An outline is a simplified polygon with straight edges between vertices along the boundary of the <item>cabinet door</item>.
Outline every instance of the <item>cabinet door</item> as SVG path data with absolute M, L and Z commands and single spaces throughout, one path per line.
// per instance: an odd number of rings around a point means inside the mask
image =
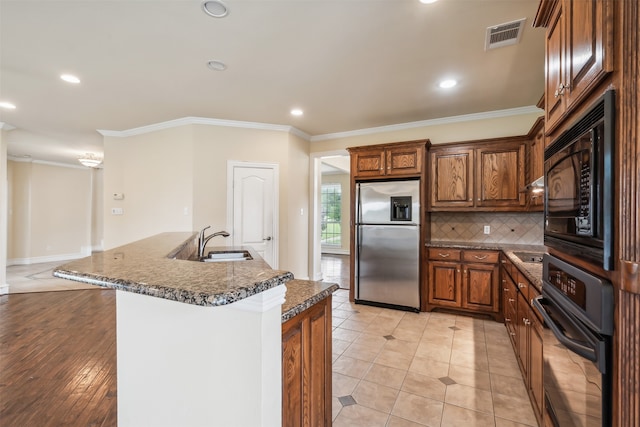
M 530 168 L 528 182 L 530 182 L 544 175 L 544 151 L 545 147 L 544 126 L 543 124 L 536 133 L 531 143 L 530 150 L 530 163 L 529 161 Z M 544 197 L 542 192 L 539 192 L 530 194 L 530 206 L 535 210 L 543 208 Z
M 544 386 L 543 379 L 543 329 L 542 325 L 534 313 L 530 313 L 529 318 L 531 322 L 530 327 L 530 387 L 534 410 L 537 412 L 538 420 L 542 419 L 543 413 Z
M 510 148 L 481 148 L 477 150 L 476 207 L 524 207 L 526 203 L 525 194 L 521 191 L 525 185 L 525 169 L 524 165 L 526 146 L 524 140 L 522 143 L 512 144 Z
M 304 350 L 303 352 L 305 335 L 303 332 L 304 324 L 301 320 L 288 325 L 287 330 L 283 332 L 282 353 L 283 351 L 282 371 L 283 381 L 282 386 L 283 390 L 282 397 L 282 417 L 283 425 L 290 426 L 299 426 L 303 425 L 303 411 L 304 391 L 303 387 L 304 375 Z
M 422 169 L 423 149 L 420 147 L 412 146 L 406 147 L 395 147 L 386 149 L 386 175 L 413 175 L 420 174 Z
M 517 314 L 516 309 L 517 299 L 516 301 L 517 294 L 510 278 L 504 269 L 501 271 L 502 278 L 501 282 L 502 284 L 503 306 L 504 316 L 504 320 L 507 331 L 514 347 L 517 348 L 515 326 L 516 319 Z
M 563 4 L 564 10 L 564 18 L 567 24 L 566 55 L 566 60 L 564 64 L 567 68 L 566 82 L 569 86 L 566 95 L 568 108 L 588 94 L 589 90 L 612 70 L 612 58 L 609 53 L 611 49 L 610 45 L 612 36 L 611 27 L 612 20 L 607 18 L 607 8 L 610 2 L 602 0 L 594 0 L 590 1 L 568 1 Z
M 474 153 L 472 149 L 462 149 L 460 150 L 446 150 L 438 151 L 434 150 L 430 153 L 431 167 L 431 184 L 432 190 L 430 203 L 432 208 L 469 207 L 473 207 L 473 165 Z
M 352 173 L 354 177 L 372 177 L 384 175 L 385 169 L 385 151 L 382 149 L 373 149 L 371 150 L 363 150 L 352 153 L 351 160 Z
M 528 318 L 530 309 L 528 303 L 520 293 L 518 293 L 516 330 L 517 338 L 517 355 L 523 375 L 525 385 L 529 386 L 529 335 Z
M 432 261 L 428 263 L 429 267 L 429 289 L 428 302 L 439 306 L 460 307 L 462 298 L 460 286 L 461 280 L 461 265 L 458 263 Z
M 563 16 L 563 9 L 562 2 L 558 2 L 555 10 L 551 18 L 546 34 L 546 78 L 545 101 L 545 120 L 547 131 L 555 127 L 562 116 L 566 108 L 566 98 L 564 95 L 564 87 L 565 79 L 564 75 L 565 65 L 565 26 Z
M 331 296 L 284 323 L 282 327 L 282 414 L 283 426 L 325 426 L 330 424 L 332 414 L 331 405 Z
M 499 307 L 498 290 L 498 269 L 497 265 L 485 264 L 463 264 L 463 284 L 462 289 L 464 290 L 463 301 L 463 307 L 465 308 L 489 312 L 497 312 Z

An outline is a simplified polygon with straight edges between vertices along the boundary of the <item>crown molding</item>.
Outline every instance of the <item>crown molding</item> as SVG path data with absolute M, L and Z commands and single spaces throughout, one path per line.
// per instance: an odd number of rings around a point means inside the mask
M 4 122 L 0 122 L 0 130 L 9 131 L 15 129 L 15 127 L 9 124 Z
M 310 139 L 311 142 L 321 141 L 386 132 L 397 131 L 422 127 L 464 122 L 521 115 L 534 113 L 539 114 L 545 112 L 535 106 L 525 106 L 516 108 L 476 113 L 412 122 L 378 127 L 368 128 L 358 130 L 312 136 Z
M 9 155 L 6 159 L 16 162 L 29 163 L 68 168 L 77 169 L 92 169 L 85 166 L 66 163 L 55 162 L 42 160 L 33 159 L 32 157 L 20 157 Z
M 97 130 L 102 136 L 117 137 L 128 137 L 186 125 L 198 124 L 203 125 L 231 127 L 275 131 L 291 133 L 308 141 L 311 139 L 311 136 L 300 130 L 294 127 L 286 125 L 279 125 L 263 123 L 219 119 L 195 117 L 186 117 L 182 118 L 130 129 L 122 131 L 104 130 Z

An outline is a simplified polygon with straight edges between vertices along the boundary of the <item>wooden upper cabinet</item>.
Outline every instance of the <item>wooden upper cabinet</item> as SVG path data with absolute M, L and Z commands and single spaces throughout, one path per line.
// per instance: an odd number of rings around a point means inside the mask
M 400 143 L 348 148 L 351 155 L 351 162 L 352 176 L 357 179 L 362 178 L 375 178 L 393 176 L 400 176 L 409 177 L 420 176 L 423 170 L 423 160 L 425 153 L 425 147 L 429 141 L 423 140 Z
M 446 150 L 434 150 L 430 153 L 431 167 L 431 207 L 439 207 L 443 208 L 454 207 L 473 207 L 473 172 L 474 150 L 470 149 L 456 149 L 450 150 Z
M 564 22 L 562 14 L 563 10 L 561 3 L 559 2 L 552 17 L 546 32 L 546 59 L 545 70 L 546 74 L 545 93 L 545 122 L 550 125 L 554 125 L 560 120 L 566 109 L 566 97 L 561 94 L 561 87 L 563 87 L 565 79 L 564 74 L 565 67 L 564 62 L 566 59 L 564 53 L 565 38 Z
M 511 147 L 481 148 L 476 151 L 478 169 L 477 173 L 476 206 L 481 207 L 525 207 L 526 200 L 525 193 L 521 192 L 525 185 L 525 169 L 524 165 L 526 145 L 521 143 Z
M 613 35 L 610 14 L 611 2 L 607 0 L 575 1 L 568 0 L 552 1 L 543 0 L 540 4 L 534 25 L 546 27 L 546 94 L 545 108 L 546 132 L 554 131 L 568 112 L 588 96 L 590 92 L 613 69 L 612 46 Z
M 368 177 L 384 175 L 385 167 L 385 154 L 384 150 L 378 149 L 373 149 L 371 150 L 365 150 L 354 152 L 351 155 L 352 167 L 353 175 L 359 177 Z
M 390 147 L 385 149 L 386 155 L 386 175 L 395 175 L 420 174 L 422 170 L 422 166 L 424 154 L 423 146 L 402 146 L 398 147 Z
M 482 209 L 488 211 L 498 210 L 505 211 L 521 211 L 526 209 L 526 195 L 520 191 L 525 187 L 525 159 L 527 140 L 524 136 L 514 138 L 504 138 L 483 142 L 445 145 L 441 147 L 432 147 L 430 154 L 430 174 L 431 194 L 429 208 L 433 211 L 462 210 Z
M 526 182 L 531 183 L 544 175 L 544 151 L 546 144 L 544 125 L 544 120 L 541 116 L 534 125 L 530 133 L 531 139 L 530 141 L 528 166 Z M 541 192 L 529 192 L 529 206 L 532 211 L 543 209 L 544 199 L 544 194 Z

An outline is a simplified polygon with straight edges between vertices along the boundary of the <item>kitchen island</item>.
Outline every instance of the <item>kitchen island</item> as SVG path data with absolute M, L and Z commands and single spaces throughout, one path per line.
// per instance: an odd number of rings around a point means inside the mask
M 164 233 L 63 265 L 54 270 L 55 276 L 117 290 L 117 314 L 118 426 L 169 426 L 182 425 L 269 426 L 282 424 L 282 324 L 322 301 L 329 300 L 337 285 L 296 280 L 290 272 L 272 269 L 248 247 L 252 260 L 208 263 L 195 261 L 196 233 Z

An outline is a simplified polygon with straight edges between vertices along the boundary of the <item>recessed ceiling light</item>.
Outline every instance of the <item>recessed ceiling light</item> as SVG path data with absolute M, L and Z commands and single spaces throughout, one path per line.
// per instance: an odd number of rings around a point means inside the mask
M 9 102 L 0 102 L 0 108 L 9 109 L 16 109 L 16 106 L 13 104 Z
M 69 74 L 63 74 L 59 77 L 64 81 L 65 81 L 69 83 L 77 84 L 80 83 L 80 79 L 77 77 L 73 75 Z
M 295 108 L 290 111 L 291 115 L 296 116 L 302 116 L 303 114 L 303 110 L 296 108 Z
M 421 2 L 419 3 L 428 4 L 434 3 L 438 0 L 418 0 Z
M 207 67 L 213 70 L 218 71 L 223 71 L 227 68 L 226 64 L 221 61 L 217 60 L 211 60 L 207 62 Z
M 226 5 L 222 1 L 218 0 L 210 0 L 202 2 L 202 10 L 208 15 L 216 18 L 220 18 L 224 17 L 228 15 L 228 9 Z
M 457 81 L 452 79 L 447 79 L 449 80 L 444 80 L 439 83 L 439 86 L 442 88 L 451 88 L 457 85 Z

